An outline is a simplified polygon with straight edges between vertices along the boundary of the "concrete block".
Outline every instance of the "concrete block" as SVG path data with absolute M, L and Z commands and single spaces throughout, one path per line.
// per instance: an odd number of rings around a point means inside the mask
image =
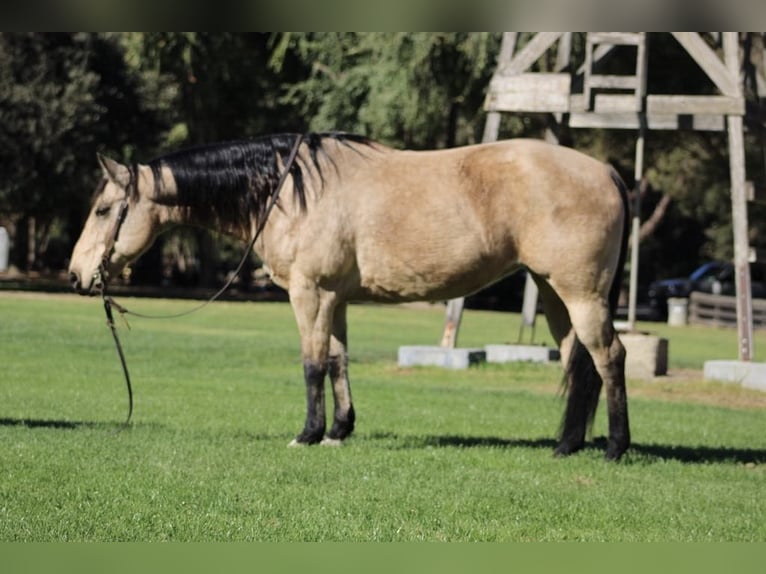
M 626 349 L 626 362 L 625 369 L 628 378 L 648 379 L 667 374 L 668 356 L 668 340 L 660 337 L 643 333 L 619 333 L 619 337 Z
M 730 360 L 712 360 L 704 362 L 704 379 L 709 380 L 737 383 L 746 388 L 757 389 L 757 390 L 766 391 L 766 363 L 762 363 Z
M 501 363 L 522 361 L 541 362 L 559 361 L 560 355 L 558 349 L 541 346 L 529 345 L 513 345 L 492 344 L 485 345 L 486 357 L 487 362 Z
M 474 348 L 449 348 L 438 346 L 401 346 L 398 351 L 398 365 L 403 367 L 420 366 L 438 366 L 451 369 L 464 369 L 483 362 L 487 359 L 484 349 Z

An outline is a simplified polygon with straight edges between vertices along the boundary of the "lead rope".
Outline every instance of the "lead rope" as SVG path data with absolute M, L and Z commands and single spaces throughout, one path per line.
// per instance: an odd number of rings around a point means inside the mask
M 128 413 L 123 427 L 126 427 L 130 425 L 133 409 L 133 394 L 130 376 L 122 346 L 118 335 L 112 311 L 112 307 L 113 301 L 110 297 L 104 296 L 103 300 L 105 312 L 107 320 L 107 324 L 110 329 L 121 364 L 126 384 L 128 396 Z
M 125 428 L 130 425 L 133 409 L 133 394 L 131 381 L 127 364 L 114 319 L 112 308 L 117 309 L 129 329 L 125 314 L 147 319 L 166 319 L 177 318 L 189 315 L 202 309 L 219 298 L 232 284 L 243 268 L 257 240 L 263 231 L 270 213 L 278 201 L 279 194 L 296 159 L 303 136 L 299 134 L 292 148 L 276 187 L 249 243 L 237 267 L 223 286 L 212 296 L 199 305 L 183 312 L 165 315 L 149 315 L 135 312 L 128 309 L 115 301 L 113 297 L 107 294 L 107 280 L 106 267 L 115 245 L 121 225 L 127 213 L 127 202 L 122 203 L 115 228 L 107 247 L 99 270 L 104 286 L 102 290 L 102 295 L 107 322 L 113 337 L 124 375 L 128 394 L 128 414 L 124 424 Z

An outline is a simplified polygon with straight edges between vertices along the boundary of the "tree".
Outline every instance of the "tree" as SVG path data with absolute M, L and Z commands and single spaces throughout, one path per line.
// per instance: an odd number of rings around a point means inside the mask
M 314 34 L 284 34 L 278 38 L 271 64 L 278 71 L 288 55 L 294 56 L 308 71 L 307 77 L 286 87 L 283 101 L 297 108 L 312 130 L 341 130 L 361 133 L 398 147 L 423 148 L 449 147 L 461 143 L 471 143 L 480 139 L 484 118 L 482 103 L 486 87 L 493 71 L 499 40 L 497 34 L 441 33 L 318 33 Z
M 21 267 L 34 268 L 41 251 L 45 250 L 51 230 L 57 227 L 64 245 L 60 252 L 69 254 L 73 234 L 78 232 L 83 210 L 95 184 L 98 173 L 95 160 L 96 151 L 105 148 L 114 150 L 152 140 L 159 127 L 151 111 L 144 107 L 139 79 L 126 69 L 120 47 L 113 36 L 93 34 L 2 33 L 0 37 L 0 108 L 2 115 L 0 132 L 0 217 L 14 232 L 14 261 Z

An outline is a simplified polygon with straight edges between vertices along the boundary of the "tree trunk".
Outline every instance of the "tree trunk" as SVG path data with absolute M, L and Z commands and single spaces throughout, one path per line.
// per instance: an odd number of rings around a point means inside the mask
M 663 219 L 672 200 L 670 196 L 665 193 L 655 207 L 650 217 L 641 224 L 639 234 L 639 242 L 652 235 Z
M 26 271 L 31 271 L 35 268 L 37 247 L 36 235 L 37 231 L 36 218 L 33 216 L 29 216 L 27 223 L 27 253 L 25 267 Z

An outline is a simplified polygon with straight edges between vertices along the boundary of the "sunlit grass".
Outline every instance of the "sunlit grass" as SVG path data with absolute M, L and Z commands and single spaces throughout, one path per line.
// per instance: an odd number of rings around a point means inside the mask
M 604 408 L 599 409 L 591 443 L 583 452 L 563 460 L 550 456 L 563 405 L 559 394 L 560 368 L 555 365 L 487 365 L 463 371 L 396 367 L 398 345 L 437 343 L 443 320 L 442 307 L 412 309 L 354 305 L 349 311 L 352 385 L 358 417 L 357 432 L 342 448 L 285 448 L 304 421 L 304 397 L 297 331 L 288 304 L 218 303 L 191 317 L 169 321 L 131 320 L 132 330 L 120 329 L 134 382 L 135 410 L 132 428 L 120 430 L 127 408 L 119 364 L 97 299 L 1 295 L 0 305 L 0 541 L 103 540 L 471 540 L 660 540 L 705 541 L 766 539 L 764 480 L 766 411 L 757 392 L 701 380 L 702 348 L 718 352 L 713 359 L 737 353 L 733 331 L 645 325 L 670 337 L 672 367 L 686 377 L 649 382 L 629 381 L 634 446 L 618 465 L 603 462 Z M 516 341 L 518 316 L 468 311 L 464 319 L 460 345 Z M 182 310 L 191 304 L 181 301 L 127 300 L 130 306 L 152 312 Z M 763 336 L 759 333 L 755 352 L 763 358 Z M 545 327 L 538 325 L 537 340 L 546 340 Z M 734 393 L 746 400 L 726 401 Z

